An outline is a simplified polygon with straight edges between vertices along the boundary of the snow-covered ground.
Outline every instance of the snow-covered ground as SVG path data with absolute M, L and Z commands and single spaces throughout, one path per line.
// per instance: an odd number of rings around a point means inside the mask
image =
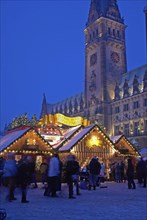
M 21 197 L 19 189 L 16 189 L 15 197 L 16 195 L 17 200 L 9 203 L 6 199 L 7 193 L 7 188 L 1 187 L 0 190 L 0 208 L 5 208 L 7 212 L 7 220 L 66 220 L 130 220 L 147 220 L 147 188 L 143 188 L 138 186 L 135 190 L 129 190 L 127 187 L 127 183 L 120 183 L 108 182 L 104 183 L 108 188 L 101 188 L 97 187 L 95 191 L 81 190 L 81 195 L 76 197 L 76 199 L 68 199 L 68 193 L 66 184 L 63 184 L 61 193 L 58 198 L 43 197 L 44 188 L 43 190 L 41 183 L 37 189 L 28 189 L 28 198 L 27 198 L 30 202 L 26 204 L 21 204 Z

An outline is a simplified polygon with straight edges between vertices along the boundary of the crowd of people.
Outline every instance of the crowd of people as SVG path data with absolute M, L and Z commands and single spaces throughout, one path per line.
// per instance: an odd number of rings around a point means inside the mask
M 89 164 L 81 170 L 79 163 L 74 155 L 69 154 L 65 163 L 60 160 L 59 156 L 56 152 L 54 155 L 47 159 L 43 159 L 40 168 L 41 180 L 44 187 L 44 196 L 51 197 L 58 197 L 57 191 L 58 192 L 62 190 L 62 181 L 66 182 L 68 186 L 68 199 L 74 199 L 76 198 L 74 194 L 81 195 L 80 188 L 84 187 L 89 190 L 96 190 L 96 186 L 100 186 L 100 182 L 104 180 L 106 174 L 105 165 L 102 161 L 101 164 L 99 160 L 96 156 L 92 158 Z M 27 194 L 28 186 L 33 183 L 33 188 L 37 188 L 38 186 L 36 179 L 35 162 L 32 156 L 28 155 L 21 158 L 20 161 L 16 162 L 14 153 L 9 153 L 5 161 L 1 156 L 0 161 L 0 167 L 1 173 L 0 184 L 3 184 L 8 187 L 8 195 L 7 199 L 11 202 L 17 199 L 15 195 L 15 190 L 18 186 L 21 190 L 21 203 L 28 203 Z M 136 189 L 136 185 L 134 180 L 136 175 L 139 185 L 145 187 L 147 186 L 147 161 L 144 161 L 142 157 L 135 166 L 131 158 L 128 158 L 126 166 L 123 161 L 114 163 L 111 166 L 111 173 L 113 176 L 114 180 L 118 183 L 127 181 L 128 185 L 128 189 Z M 73 188 L 75 185 L 75 193 Z
M 135 177 L 138 181 L 138 185 L 143 186 L 145 189 L 147 185 L 147 160 L 143 160 L 142 156 L 135 165 L 130 157 L 129 159 L 128 157 L 127 163 L 126 165 L 123 161 L 119 162 L 115 162 L 111 164 L 111 172 L 110 170 L 111 176 L 111 180 L 112 178 L 115 182 L 119 183 L 128 181 L 128 189 L 136 189 L 136 186 L 134 181 Z

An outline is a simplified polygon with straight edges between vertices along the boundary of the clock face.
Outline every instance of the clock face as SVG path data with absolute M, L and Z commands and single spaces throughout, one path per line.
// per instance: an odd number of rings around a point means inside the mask
M 111 55 L 111 60 L 116 63 L 118 63 L 120 60 L 119 54 L 116 52 L 112 52 Z
M 90 66 L 94 66 L 92 65 L 96 64 L 97 60 L 97 54 L 95 53 L 96 54 L 92 54 L 90 58 Z

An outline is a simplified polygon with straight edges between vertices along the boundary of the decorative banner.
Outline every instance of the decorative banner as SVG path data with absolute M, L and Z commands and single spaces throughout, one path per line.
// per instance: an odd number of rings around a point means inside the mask
M 69 117 L 65 116 L 62 114 L 56 114 L 54 115 L 55 119 L 55 122 L 58 123 L 70 126 L 75 126 L 82 125 L 83 121 L 83 118 L 81 117 Z
M 51 124 L 49 123 L 55 124 L 55 123 L 59 124 L 63 125 L 62 124 L 73 127 L 76 126 L 81 125 L 85 126 L 89 126 L 90 125 L 90 121 L 79 116 L 75 117 L 69 117 L 65 116 L 62 114 L 57 114 L 53 115 L 49 114 L 47 115 L 45 115 L 45 117 L 40 119 L 38 123 L 38 124 L 42 125 L 43 124 Z

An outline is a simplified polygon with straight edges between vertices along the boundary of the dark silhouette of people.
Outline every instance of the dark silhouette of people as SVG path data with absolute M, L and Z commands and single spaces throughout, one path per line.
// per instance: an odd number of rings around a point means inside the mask
M 48 168 L 48 164 L 46 159 L 44 159 L 41 164 L 40 166 L 41 180 L 43 185 L 45 185 L 45 184 L 47 181 L 47 174 Z
M 136 168 L 138 180 L 138 182 L 141 186 L 143 183 L 143 187 L 146 188 L 147 182 L 147 170 L 146 163 L 143 159 L 142 157 L 141 159 L 137 164 Z
M 101 166 L 100 162 L 99 162 L 97 157 L 96 156 L 92 158 L 88 166 L 89 172 L 89 188 L 88 188 L 90 191 L 92 186 L 94 191 L 95 189 L 96 191 L 96 187 L 98 176 L 99 175 L 100 175 Z
M 45 187 L 44 196 L 50 196 L 50 179 L 48 175 L 48 170 L 47 172 L 47 187 Z M 49 156 L 48 161 L 48 169 L 49 171 L 49 167 L 50 159 L 51 159 Z
M 121 181 L 121 165 L 118 163 L 120 162 L 116 163 L 115 170 L 115 181 L 118 183 L 122 182 Z
M 65 170 L 66 180 L 68 185 L 69 195 L 69 199 L 74 199 L 77 198 L 73 196 L 73 175 L 75 175 L 79 170 L 79 166 L 77 162 L 75 161 L 75 157 L 72 155 L 68 155 L 67 157 L 67 161 L 65 165 Z
M 132 160 L 130 157 L 128 160 L 127 173 L 126 171 L 128 183 L 128 189 L 136 189 L 136 186 L 134 180 L 134 166 L 132 162 Z
M 22 203 L 28 203 L 29 201 L 27 199 L 27 188 L 30 183 L 30 179 L 32 174 L 31 166 L 30 165 L 32 162 L 32 157 L 30 156 L 25 156 L 27 157 L 23 158 L 19 161 L 18 170 L 18 180 L 21 190 L 22 195 L 21 200 Z
M 76 193 L 77 195 L 81 195 L 79 189 L 79 181 L 80 169 L 79 162 L 77 161 L 75 156 L 73 154 L 73 159 L 75 162 L 75 167 L 77 167 L 77 171 L 73 176 L 73 180 L 74 184 L 76 187 Z
M 30 183 L 34 184 L 33 185 L 33 188 L 38 188 L 37 182 L 36 179 L 36 173 L 35 166 L 35 162 L 34 158 L 30 157 L 30 160 L 28 166 L 29 164 L 29 169 L 31 173 Z
M 59 164 L 59 175 L 57 177 L 57 186 L 56 191 L 60 191 L 61 193 L 61 189 L 62 183 L 61 185 L 62 179 L 61 181 L 62 177 L 62 172 L 63 164 L 61 160 L 60 159 L 58 154 L 54 155 L 58 158 Z
M 121 182 L 125 182 L 126 178 L 125 177 L 125 164 L 122 160 L 120 165 L 121 177 Z

